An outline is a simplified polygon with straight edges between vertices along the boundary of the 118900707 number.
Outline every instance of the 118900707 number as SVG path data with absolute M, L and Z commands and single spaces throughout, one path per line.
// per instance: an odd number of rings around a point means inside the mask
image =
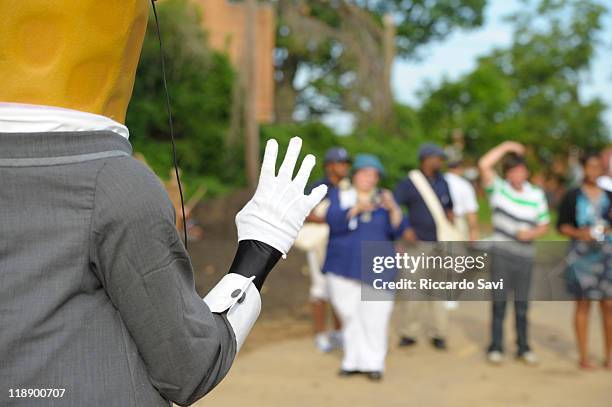
M 9 388 L 9 398 L 62 398 L 65 392 L 65 388 Z

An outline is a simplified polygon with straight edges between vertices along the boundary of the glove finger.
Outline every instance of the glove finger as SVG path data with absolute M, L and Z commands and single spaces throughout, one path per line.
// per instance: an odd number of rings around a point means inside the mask
M 274 178 L 275 174 L 276 167 L 276 163 L 278 151 L 278 142 L 274 139 L 269 139 L 266 144 L 266 146 L 262 164 L 260 176 L 260 180 L 266 180 Z
M 295 186 L 302 194 L 309 178 L 312 170 L 316 162 L 315 158 L 312 154 L 308 154 L 304 159 L 300 168 L 294 180 Z
M 301 149 L 302 143 L 302 139 L 298 137 L 293 137 L 290 141 L 285 158 L 280 168 L 278 176 L 280 180 L 289 181 L 291 178 Z
M 319 185 L 319 186 L 313 189 L 311 193 L 307 196 L 307 203 L 310 211 L 319 203 L 320 203 L 322 199 L 326 196 L 328 189 L 327 185 Z

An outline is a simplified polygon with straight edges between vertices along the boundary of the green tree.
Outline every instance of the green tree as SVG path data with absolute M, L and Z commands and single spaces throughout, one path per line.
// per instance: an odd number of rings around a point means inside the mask
M 406 176 L 408 170 L 418 166 L 417 151 L 420 143 L 426 141 L 419 130 L 417 114 L 412 108 L 396 104 L 394 108 L 400 128 L 411 128 L 410 144 L 404 139 L 396 137 L 390 137 L 388 132 L 375 125 L 363 127 L 356 133 L 349 136 L 339 136 L 321 122 L 309 121 L 302 123 L 276 124 L 263 126 L 261 132 L 261 153 L 263 154 L 266 139 L 273 138 L 278 140 L 281 152 L 286 150 L 291 137 L 300 136 L 303 140 L 302 156 L 309 152 L 317 157 L 318 163 L 312 173 L 311 181 L 323 176 L 323 164 L 322 160 L 327 149 L 336 146 L 343 146 L 353 155 L 360 153 L 369 153 L 377 155 L 385 165 L 386 175 L 382 181 L 382 185 L 391 188 L 402 178 Z
M 393 105 L 389 74 L 393 54 L 406 58 L 416 58 L 424 45 L 444 38 L 456 29 L 479 27 L 483 21 L 483 10 L 487 0 L 364 0 L 340 1 L 318 0 L 278 0 L 278 27 L 276 56 L 277 102 L 276 119 L 281 122 L 290 122 L 296 109 L 306 116 L 317 116 L 335 109 L 341 109 L 356 113 L 363 124 L 373 121 L 382 124 L 393 118 Z M 395 31 L 390 42 L 385 27 L 385 19 L 394 21 Z M 298 74 L 303 76 L 302 81 L 295 81 Z
M 499 49 L 480 59 L 475 70 L 456 81 L 444 81 L 439 87 L 424 89 L 422 108 L 419 113 L 424 130 L 427 135 L 441 142 L 448 141 L 454 129 L 462 129 L 465 134 L 468 151 L 476 157 L 503 140 L 513 139 L 529 145 L 540 158 L 548 158 L 567 151 L 568 145 L 575 145 L 585 149 L 597 148 L 608 142 L 609 132 L 604 123 L 602 115 L 606 107 L 600 99 L 582 100 L 579 93 L 580 86 L 590 65 L 601 28 L 601 21 L 606 9 L 600 2 L 593 0 L 545 0 L 537 3 L 525 0 L 525 8 L 508 19 L 516 26 L 513 43 L 508 49 Z
M 227 149 L 225 140 L 229 121 L 234 73 L 227 57 L 208 49 L 205 32 L 201 29 L 199 10 L 185 0 L 168 0 L 159 4 L 158 9 L 163 38 L 168 83 L 173 111 L 174 126 L 180 166 L 187 179 L 205 176 L 236 184 L 242 181 L 241 162 Z M 129 127 L 135 150 L 143 153 L 154 170 L 163 178 L 168 177 L 172 164 L 170 141 L 160 63 L 159 45 L 154 21 L 151 15 L 145 38 L 133 94 L 126 121 Z M 230 154 L 235 165 L 228 166 L 227 161 Z

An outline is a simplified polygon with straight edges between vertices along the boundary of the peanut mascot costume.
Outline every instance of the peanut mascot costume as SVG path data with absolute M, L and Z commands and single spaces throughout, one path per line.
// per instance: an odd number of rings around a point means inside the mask
M 278 144 L 272 139 L 267 144 L 256 194 L 236 216 L 238 236 L 237 254 L 227 274 L 202 300 L 195 291 L 192 264 L 176 229 L 173 207 L 157 177 L 131 156 L 132 150 L 124 122 L 146 27 L 150 5 L 148 0 L 0 0 L 0 74 L 2 81 L 0 88 L 0 406 L 147 406 L 189 405 L 202 397 L 223 379 L 259 313 L 261 304 L 259 290 L 272 267 L 289 250 L 308 212 L 325 196 L 325 186 L 306 196 L 302 192 L 316 160 L 308 154 L 292 180 L 301 146 L 300 138 L 292 139 L 279 172 L 275 172 Z

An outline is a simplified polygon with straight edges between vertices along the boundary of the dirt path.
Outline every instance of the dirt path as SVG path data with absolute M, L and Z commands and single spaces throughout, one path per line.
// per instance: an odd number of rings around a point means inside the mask
M 315 351 L 312 341 L 308 302 L 308 275 L 303 254 L 294 249 L 286 260 L 282 260 L 267 280 L 262 293 L 263 309 L 260 318 L 226 379 L 210 394 L 195 405 L 199 407 L 277 407 L 321 407 L 403 406 L 464 407 L 528 406 L 541 407 L 612 407 L 612 372 L 599 369 L 592 372 L 579 371 L 576 367 L 576 354 L 571 323 L 573 303 L 533 303 L 530 313 L 532 346 L 543 362 L 537 367 L 528 367 L 509 359 L 502 367 L 490 366 L 484 360 L 483 351 L 487 345 L 489 328 L 489 303 L 461 303 L 459 309 L 451 312 L 450 349 L 445 353 L 436 352 L 422 340 L 414 349 L 401 350 L 396 347 L 398 338 L 392 328 L 386 374 L 382 383 L 372 383 L 361 377 L 342 379 L 335 376 L 340 364 L 340 352 L 324 355 Z M 232 221 L 227 228 L 216 230 L 214 236 L 223 236 L 224 240 L 198 242 L 191 245 L 190 250 L 194 264 L 198 291 L 203 295 L 226 273 L 236 248 Z M 602 357 L 602 338 L 599 312 L 593 308 L 590 340 L 594 360 L 600 361 Z M 513 351 L 512 312 L 508 312 L 506 333 L 507 349 Z M 228 203 L 207 209 L 205 213 L 228 213 Z
M 592 372 L 582 372 L 575 368 L 575 353 L 570 321 L 572 303 L 533 303 L 531 314 L 531 329 L 532 345 L 543 361 L 539 367 L 528 367 L 510 359 L 500 367 L 485 364 L 482 351 L 487 341 L 489 308 L 487 303 L 463 303 L 452 314 L 450 349 L 445 353 L 436 352 L 422 340 L 414 349 L 401 350 L 396 347 L 397 337 L 392 334 L 385 378 L 381 383 L 372 383 L 361 377 L 340 379 L 336 375 L 340 360 L 340 352 L 326 355 L 315 352 L 309 333 L 308 321 L 302 318 L 266 318 L 257 325 L 227 378 L 209 395 L 195 406 L 221 407 L 244 406 L 331 406 L 338 407 L 381 406 L 495 406 L 608 407 L 612 405 L 612 372 L 600 369 Z M 591 341 L 594 360 L 602 358 L 602 346 L 599 312 L 593 312 Z M 508 349 L 512 349 L 513 328 L 508 317 Z
M 282 260 L 268 279 L 262 293 L 263 307 L 260 317 L 228 376 L 212 393 L 195 405 L 211 407 L 276 407 L 324 406 L 345 407 L 378 406 L 488 407 L 505 406 L 566 407 L 612 407 L 612 372 L 599 369 L 593 372 L 579 371 L 576 367 L 576 354 L 571 323 L 573 303 L 534 303 L 531 310 L 531 344 L 543 362 L 537 367 L 528 367 L 511 360 L 499 367 L 488 365 L 484 360 L 484 350 L 487 344 L 489 328 L 489 303 L 461 303 L 459 309 L 451 313 L 450 348 L 446 353 L 436 352 L 422 340 L 414 349 L 401 350 L 396 347 L 398 338 L 392 328 L 386 374 L 382 383 L 372 383 L 361 377 L 341 379 L 335 375 L 340 365 L 340 352 L 324 355 L 315 351 L 312 341 L 308 302 L 308 277 L 304 255 L 293 249 L 286 260 Z M 217 240 L 192 243 L 190 251 L 196 271 L 196 284 L 199 292 L 204 295 L 225 273 L 234 255 L 236 240 L 233 216 L 248 197 L 247 193 L 228 200 L 210 201 L 199 208 L 199 219 L 209 236 L 215 236 Z M 594 359 L 602 360 L 601 328 L 598 310 L 592 314 L 590 340 Z M 507 320 L 507 350 L 513 350 L 514 331 L 510 311 Z

